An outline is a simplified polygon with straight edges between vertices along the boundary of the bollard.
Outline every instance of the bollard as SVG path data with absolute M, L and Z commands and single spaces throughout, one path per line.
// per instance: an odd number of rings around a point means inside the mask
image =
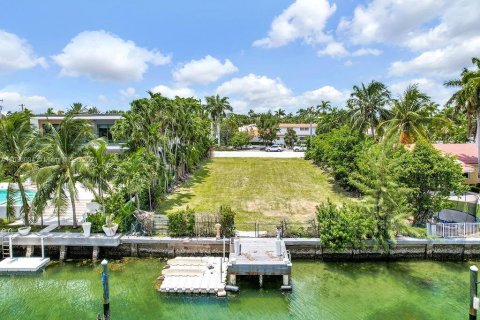
M 102 272 L 101 277 L 102 281 L 103 293 L 103 300 L 104 318 L 105 320 L 109 320 L 110 318 L 109 294 L 109 284 L 107 270 L 108 261 L 105 259 L 101 262 L 102 268 Z
M 477 311 L 474 307 L 474 300 L 477 296 L 477 290 L 478 274 L 478 270 L 477 266 L 473 265 L 471 266 L 470 267 L 470 303 L 469 316 L 469 320 L 476 320 L 477 318 Z

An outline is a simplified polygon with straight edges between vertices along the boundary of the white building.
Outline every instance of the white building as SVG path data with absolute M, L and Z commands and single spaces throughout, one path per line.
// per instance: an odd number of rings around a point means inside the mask
M 316 131 L 317 124 L 312 124 L 311 129 L 311 134 L 310 131 L 310 124 L 300 124 L 281 123 L 279 126 L 279 130 L 277 134 L 277 138 L 273 143 L 283 145 L 285 144 L 284 138 L 287 132 L 287 129 L 290 128 L 294 130 L 298 138 L 298 143 L 301 144 L 311 135 L 314 136 Z M 246 125 L 239 128 L 239 130 L 248 133 L 252 137 L 250 142 L 261 142 L 261 140 L 258 136 L 258 129 L 255 124 L 249 124 L 251 125 Z
M 119 153 L 123 152 L 121 144 L 117 144 L 113 142 L 112 136 L 110 131 L 116 120 L 123 118 L 120 114 L 79 114 L 74 116 L 75 119 L 82 119 L 89 120 L 93 128 L 93 131 L 96 136 L 104 138 L 108 141 L 107 151 L 111 153 Z M 46 115 L 45 114 L 32 116 L 30 121 L 32 125 L 36 127 L 39 131 L 43 133 L 45 129 L 47 123 L 51 124 L 54 128 L 59 126 L 65 117 L 64 115 Z
M 285 143 L 284 138 L 287 132 L 288 128 L 290 128 L 294 130 L 298 138 L 298 143 L 300 144 L 305 143 L 309 136 L 314 136 L 316 131 L 317 124 L 312 124 L 310 129 L 310 124 L 298 124 L 281 123 L 279 126 L 280 130 L 278 131 L 277 138 L 274 143 L 284 145 Z

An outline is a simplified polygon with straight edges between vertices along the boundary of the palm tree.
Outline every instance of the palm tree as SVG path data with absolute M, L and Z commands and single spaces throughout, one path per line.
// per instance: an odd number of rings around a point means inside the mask
M 46 161 L 37 173 L 37 183 L 43 194 L 52 200 L 58 219 L 58 225 L 60 225 L 60 216 L 68 207 L 68 200 L 70 200 L 73 214 L 73 228 L 77 227 L 75 200 L 77 199 L 77 183 L 82 183 L 85 178 L 82 174 L 88 162 L 88 157 L 85 156 L 85 145 L 87 141 L 93 138 L 92 127 L 88 121 L 81 119 L 76 119 L 70 114 L 65 117 L 57 131 L 52 127 L 47 134 L 44 135 L 40 152 L 42 159 L 46 159 Z
M 82 103 L 76 102 L 71 105 L 66 114 L 69 115 L 69 114 L 71 115 L 82 114 L 87 112 L 87 108 Z
M 104 204 L 104 193 L 108 192 L 110 189 L 109 181 L 113 180 L 114 172 L 114 168 L 116 164 L 116 155 L 112 153 L 107 153 L 107 142 L 103 139 L 99 138 L 91 141 L 86 147 L 86 152 L 85 154 L 88 158 L 88 162 L 83 173 L 84 178 L 83 181 L 86 186 L 95 193 L 101 204 Z
M 477 128 L 475 135 L 475 140 L 479 145 L 480 139 L 480 134 L 478 129 L 480 124 L 480 58 L 472 58 L 472 62 L 476 67 L 476 69 L 470 69 L 464 68 L 459 79 L 452 80 L 445 82 L 445 86 L 450 87 L 460 87 L 447 102 L 447 105 L 453 105 L 456 111 L 464 113 L 467 117 L 467 131 L 468 137 L 473 136 L 473 130 L 472 119 L 476 116 Z M 480 156 L 480 145 L 479 147 L 478 153 Z M 479 159 L 479 167 L 480 165 L 480 157 Z
M 15 201 L 14 197 L 17 192 L 12 186 L 16 184 L 21 198 L 22 204 L 20 212 L 23 216 L 25 226 L 29 226 L 30 205 L 26 193 L 24 185 L 24 178 L 29 175 L 34 167 L 34 163 L 33 159 L 36 151 L 36 133 L 31 126 L 28 114 L 24 112 L 17 112 L 4 116 L 0 114 L 0 139 L 2 142 L 0 145 L 0 167 L 2 167 L 4 177 L 11 181 L 7 193 L 7 217 L 15 216 L 13 205 Z
M 54 109 L 51 107 L 49 107 L 46 112 L 46 115 L 55 115 Z
M 220 123 L 222 118 L 226 116 L 225 111 L 233 111 L 233 109 L 230 105 L 227 97 L 221 97 L 217 94 L 216 96 L 212 96 L 206 97 L 207 109 L 210 115 L 212 122 L 212 133 L 213 131 L 213 121 L 216 125 L 216 134 L 218 142 L 218 146 L 220 146 Z
M 448 121 L 440 116 L 433 115 L 435 109 L 431 101 L 429 96 L 419 91 L 417 83 L 408 87 L 399 99 L 393 100 L 392 117 L 388 120 L 386 120 L 379 125 L 379 128 L 385 126 L 389 128 L 386 136 L 391 136 L 398 135 L 400 143 L 405 144 L 412 144 L 420 138 L 427 139 L 428 129 L 437 124 L 444 124 Z
M 94 106 L 89 107 L 86 111 L 89 114 L 100 114 L 100 110 L 96 107 Z
M 348 106 L 350 109 L 349 113 L 353 126 L 360 131 L 364 133 L 367 129 L 370 129 L 372 137 L 375 138 L 375 131 L 377 126 L 381 120 L 386 120 L 388 117 L 388 111 L 384 108 L 390 101 L 391 96 L 389 91 L 383 83 L 376 81 L 372 81 L 367 87 L 362 83 L 360 87 L 355 85 L 348 101 Z
M 285 110 L 281 108 L 280 108 L 276 110 L 275 111 L 274 113 L 276 117 L 281 118 L 285 116 L 286 114 Z

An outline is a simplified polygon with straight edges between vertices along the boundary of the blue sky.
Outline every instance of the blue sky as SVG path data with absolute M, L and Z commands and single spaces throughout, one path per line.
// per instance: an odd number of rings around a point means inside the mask
M 289 110 L 316 104 L 322 100 L 330 100 L 337 106 L 343 106 L 353 85 L 378 80 L 388 84 L 393 94 L 400 94 L 409 83 L 416 83 L 438 103 L 444 103 L 451 91 L 442 86 L 444 80 L 456 77 L 463 67 L 470 66 L 471 56 L 480 56 L 480 18 L 480 1 L 474 0 L 412 0 L 330 1 L 326 0 L 194 1 L 24 1 L 19 0 L 3 6 L 0 21 L 0 97 L 4 110 L 16 110 L 21 102 L 36 112 L 45 111 L 47 107 L 66 109 L 73 101 L 96 106 L 100 109 L 126 109 L 132 99 L 143 97 L 148 89 L 169 96 L 194 96 L 198 98 L 217 93 L 229 96 L 236 112 L 246 112 L 250 109 L 261 111 L 282 107 Z

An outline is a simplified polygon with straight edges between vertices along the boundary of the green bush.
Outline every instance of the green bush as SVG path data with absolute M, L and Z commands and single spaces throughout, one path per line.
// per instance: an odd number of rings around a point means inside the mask
M 221 206 L 218 213 L 220 217 L 221 230 L 222 234 L 226 237 L 231 237 L 235 235 L 235 217 L 236 213 L 232 210 L 230 206 Z
M 363 240 L 372 236 L 375 230 L 375 221 L 369 216 L 367 211 L 359 206 L 345 205 L 338 207 L 329 200 L 317 206 L 317 219 L 319 224 L 321 244 L 335 251 L 342 251 L 348 248 L 357 248 L 363 246 Z
M 124 204 L 120 210 L 116 213 L 114 213 L 115 215 L 115 222 L 118 223 L 119 227 L 119 231 L 124 233 L 129 231 L 131 225 L 135 220 L 136 219 L 134 215 L 135 207 L 135 205 L 131 202 L 129 202 Z
M 194 210 L 188 207 L 184 210 L 183 210 L 168 214 L 168 234 L 173 237 L 178 236 L 193 236 L 195 227 L 195 214 Z
M 91 223 L 91 232 L 94 233 L 99 233 L 103 232 L 102 226 L 106 223 L 105 222 L 106 215 L 102 213 L 96 212 L 97 213 L 92 213 L 87 215 L 86 221 Z

